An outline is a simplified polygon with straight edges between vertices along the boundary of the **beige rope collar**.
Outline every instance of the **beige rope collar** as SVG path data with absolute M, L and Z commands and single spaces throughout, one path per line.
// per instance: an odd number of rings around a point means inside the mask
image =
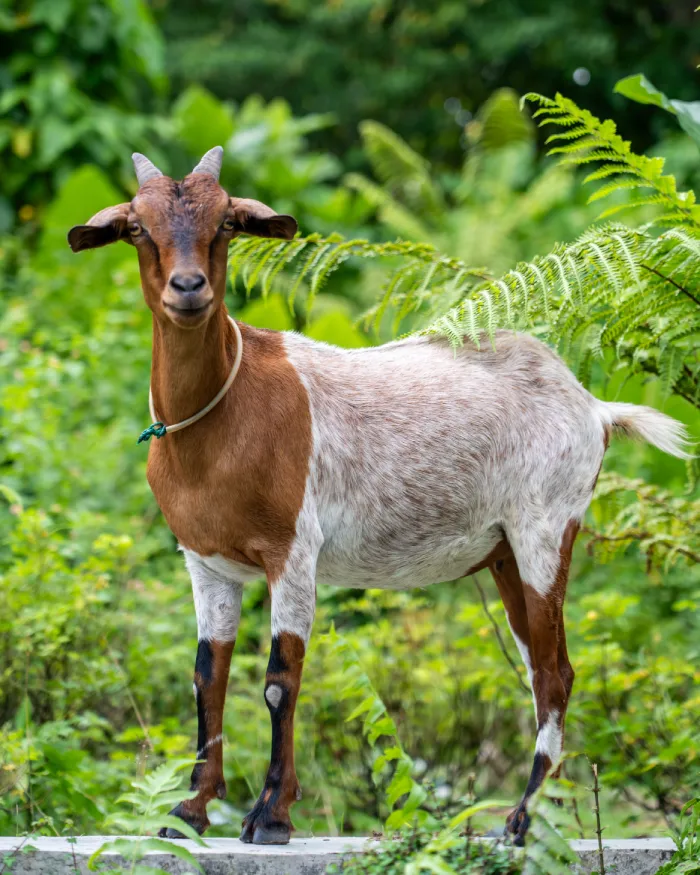
M 159 439 L 166 434 L 179 431 L 193 424 L 201 419 L 214 409 L 230 388 L 239 370 L 242 358 L 243 342 L 240 330 L 236 322 L 232 317 L 228 316 L 229 321 L 233 327 L 236 338 L 236 354 L 232 368 L 223 386 L 212 400 L 201 410 L 183 421 L 170 425 L 166 425 L 158 419 L 154 408 L 152 391 L 149 387 L 149 409 L 153 424 L 143 431 L 138 439 L 137 443 L 146 442 L 154 435 Z

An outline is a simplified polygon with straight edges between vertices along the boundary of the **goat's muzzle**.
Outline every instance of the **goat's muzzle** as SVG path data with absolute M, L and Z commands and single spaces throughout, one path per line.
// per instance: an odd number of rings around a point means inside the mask
M 212 290 L 204 274 L 200 271 L 185 272 L 179 271 L 172 274 L 169 279 L 162 301 L 167 314 L 176 324 L 186 327 L 197 327 L 209 314 L 214 298 Z

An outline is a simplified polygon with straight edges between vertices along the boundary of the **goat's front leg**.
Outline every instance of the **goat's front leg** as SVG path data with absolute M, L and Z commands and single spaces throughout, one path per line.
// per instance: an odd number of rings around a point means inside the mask
M 301 798 L 301 790 L 296 775 L 294 761 L 294 714 L 301 681 L 302 668 L 315 610 L 315 556 L 310 554 L 297 562 L 289 562 L 282 577 L 271 584 L 272 618 L 272 638 L 264 692 L 265 701 L 270 713 L 272 728 L 271 759 L 263 789 L 254 807 L 244 819 L 241 840 L 246 843 L 267 844 L 287 844 L 293 829 L 289 814 L 289 806 Z
M 195 664 L 193 689 L 197 708 L 198 722 L 197 761 L 191 776 L 191 790 L 197 792 L 196 796 L 177 805 L 169 814 L 182 819 L 201 834 L 209 825 L 206 810 L 207 803 L 214 798 L 225 799 L 226 789 L 223 773 L 223 714 L 231 657 L 240 620 L 243 583 L 227 580 L 212 572 L 197 555 L 186 551 L 186 563 L 191 574 L 198 629 L 198 646 Z M 170 838 L 181 838 L 181 834 L 173 828 L 163 828 L 159 835 Z

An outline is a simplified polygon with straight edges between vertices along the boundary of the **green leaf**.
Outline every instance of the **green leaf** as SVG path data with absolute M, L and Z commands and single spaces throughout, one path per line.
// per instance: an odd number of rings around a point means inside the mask
M 268 295 L 266 299 L 258 299 L 251 302 L 237 314 L 237 318 L 249 325 L 256 327 L 280 331 L 290 330 L 294 328 L 294 324 L 290 310 L 281 294 Z
M 168 840 L 157 838 L 133 839 L 117 838 L 102 845 L 88 860 L 88 867 L 91 871 L 95 871 L 95 864 L 105 853 L 114 853 L 118 854 L 128 861 L 141 861 L 148 852 L 157 852 L 177 857 L 201 872 L 205 871 L 190 851 L 176 840 Z M 200 839 L 200 844 L 205 847 L 204 842 Z
M 0 495 L 10 504 L 19 506 L 21 511 L 23 508 L 23 502 L 18 492 L 5 484 L 0 483 Z
M 638 103 L 645 104 L 654 105 L 673 113 L 673 110 L 670 100 L 649 81 L 642 73 L 628 76 L 618 81 L 615 85 L 613 91 L 618 93 Z
M 304 333 L 313 339 L 347 348 L 355 348 L 367 346 L 368 342 L 366 336 L 360 332 L 349 317 L 341 311 L 335 310 L 325 314 L 314 320 L 309 324 Z
M 623 95 L 639 103 L 655 105 L 677 116 L 679 124 L 686 133 L 700 146 L 700 101 L 687 102 L 669 98 L 655 87 L 643 74 L 637 74 L 624 78 L 616 83 L 614 91 Z
M 491 800 L 485 800 L 468 807 L 452 818 L 449 823 L 449 829 L 454 829 L 460 825 L 465 821 L 486 810 L 505 808 L 511 804 L 507 801 Z
M 370 710 L 374 704 L 376 697 L 374 693 L 366 697 L 351 713 L 346 719 L 345 722 L 351 722 L 361 715 Z
M 195 84 L 187 88 L 180 96 L 174 105 L 173 114 L 179 136 L 189 150 L 192 157 L 197 159 L 212 147 L 219 145 L 225 146 L 234 131 L 234 120 L 230 109 L 202 86 Z
M 694 141 L 700 147 L 700 101 L 686 102 L 673 99 L 671 103 L 676 112 L 680 126 Z

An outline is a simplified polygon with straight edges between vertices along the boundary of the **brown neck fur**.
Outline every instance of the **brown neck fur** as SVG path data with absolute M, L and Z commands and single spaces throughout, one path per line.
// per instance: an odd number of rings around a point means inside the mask
M 166 424 L 173 424 L 193 415 L 207 405 L 222 387 L 231 370 L 236 350 L 235 334 L 230 324 L 225 306 L 221 304 L 209 320 L 199 328 L 188 330 L 181 329 L 166 320 L 153 318 L 153 352 L 151 386 L 156 415 Z

